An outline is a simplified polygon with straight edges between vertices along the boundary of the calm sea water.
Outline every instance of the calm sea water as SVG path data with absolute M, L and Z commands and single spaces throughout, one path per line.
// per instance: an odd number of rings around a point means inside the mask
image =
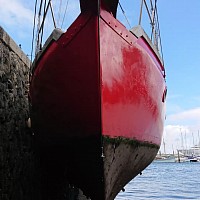
M 184 200 L 200 200 L 200 162 L 196 163 L 162 163 L 154 162 L 143 171 L 142 175 L 139 175 L 128 184 L 127 184 L 125 188 L 125 192 L 120 192 L 114 200 L 153 200 L 157 199 L 166 200 L 177 200 L 175 199 Z

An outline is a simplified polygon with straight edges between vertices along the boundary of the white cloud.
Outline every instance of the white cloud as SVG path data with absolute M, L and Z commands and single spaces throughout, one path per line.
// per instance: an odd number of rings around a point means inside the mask
M 31 50 L 32 38 L 33 26 L 34 14 L 35 4 L 34 6 L 35 1 L 33 0 L 28 1 L 26 0 L 0 0 L 0 24 L 11 37 L 17 44 L 21 44 L 22 48 L 22 49 L 26 54 L 30 54 Z M 80 11 L 79 6 L 79 0 L 73 0 L 68 6 L 66 19 L 67 23 L 63 25 L 65 31 L 66 27 L 76 18 Z M 49 19 L 47 19 L 46 23 L 45 32 L 48 36 L 50 34 L 53 28 L 52 23 L 53 25 L 52 19 L 52 17 L 50 21 L 50 12 L 48 12 Z M 54 4 L 57 0 L 51 0 Z M 55 13 L 55 17 L 59 17 L 57 13 Z M 58 10 L 54 9 L 55 12 L 58 12 Z M 64 11 L 63 7 L 62 6 L 62 11 Z M 64 13 L 60 13 L 61 16 Z M 42 40 L 45 41 L 45 38 Z M 36 24 L 37 26 L 37 22 L 36 20 Z
M 189 126 L 189 125 L 192 126 L 199 126 L 200 124 L 200 107 L 198 107 L 193 109 L 192 109 L 180 112 L 180 113 L 169 115 L 167 118 L 168 123 L 177 124 L 181 124 Z
M 23 4 L 23 2 L 19 0 L 0 0 L 0 10 L 1 16 L 0 21 L 1 23 L 6 25 L 7 26 L 11 26 L 19 28 L 25 28 L 25 26 L 27 26 L 31 27 L 33 22 L 33 10 L 29 9 L 25 7 L 26 3 Z
M 172 153 L 173 150 L 177 151 L 175 150 L 182 148 L 188 148 L 194 145 L 199 143 L 199 136 L 198 131 L 200 131 L 200 107 L 199 107 L 184 111 L 174 114 L 168 116 L 166 121 L 166 125 L 164 129 L 164 134 L 163 136 L 165 144 L 165 149 L 167 153 Z M 161 151 L 164 152 L 164 145 L 162 141 Z
M 21 44 L 22 48 L 22 49 L 26 54 L 30 54 L 31 44 L 32 34 L 33 20 L 34 4 L 32 0 L 31 1 L 19 0 L 0 0 L 0 24 L 16 43 L 17 44 Z
M 34 2 L 33 0 L 29 1 L 21 0 L 0 0 L 0 10 L 1 16 L 0 21 L 1 23 L 6 25 L 7 26 L 12 26 L 25 29 L 26 29 L 28 25 L 29 27 L 33 27 L 34 7 Z M 69 3 L 67 7 L 66 17 L 68 20 L 72 18 L 74 19 L 80 12 L 79 5 L 79 0 L 73 0 L 73 2 Z M 64 2 L 62 6 L 60 6 L 62 10 L 59 10 L 59 5 L 56 0 L 52 0 L 53 8 L 56 19 L 57 21 L 60 16 L 60 25 L 64 14 L 66 4 Z

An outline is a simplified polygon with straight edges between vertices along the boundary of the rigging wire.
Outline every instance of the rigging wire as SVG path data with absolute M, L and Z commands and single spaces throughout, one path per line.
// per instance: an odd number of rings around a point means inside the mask
M 119 1 L 119 5 L 124 16 L 129 26 L 130 29 L 131 27 L 131 26 L 126 15 L 124 10 L 120 2 Z
M 47 5 L 46 8 L 45 12 L 44 13 L 42 22 L 39 30 L 38 33 L 40 33 L 44 25 L 44 24 L 48 10 L 49 9 L 51 0 L 49 0 Z
M 59 27 L 61 15 L 62 7 L 62 0 L 60 0 L 60 2 L 58 12 L 58 18 L 57 23 Z
M 150 0 L 151 8 L 153 8 L 153 5 L 152 0 Z
M 50 6 L 50 9 L 54 25 L 55 29 L 56 27 L 56 23 L 55 19 L 51 0 L 49 0 L 47 5 L 47 0 L 43 1 L 43 0 L 40 1 L 38 16 L 38 20 L 37 29 L 36 35 L 35 36 L 36 21 L 36 17 L 37 7 L 38 1 L 36 0 L 35 5 L 34 14 L 33 33 L 32 41 L 31 58 L 31 62 L 33 58 L 34 39 L 36 39 L 35 56 L 40 49 L 42 41 L 42 39 L 44 31 L 44 22 L 49 8 Z M 154 40 L 155 46 L 156 44 L 158 49 L 158 44 L 159 42 L 159 47 L 163 63 L 164 65 L 161 40 L 159 24 L 158 18 L 157 5 L 157 0 L 155 0 L 155 3 L 153 4 L 152 0 L 150 0 L 151 14 L 150 13 L 146 0 L 142 0 L 142 4 L 144 2 L 150 21 L 152 27 L 151 36 L 151 40 Z M 68 7 L 69 1 L 70 0 L 67 0 L 66 3 L 64 14 L 62 20 L 61 27 L 62 29 L 63 25 L 66 15 Z M 126 20 L 129 27 L 131 28 L 129 21 L 123 8 L 120 2 L 119 1 L 119 5 L 122 12 Z M 62 0 L 60 0 L 59 11 L 59 19 L 58 24 L 60 20 L 61 22 L 61 14 L 60 16 L 62 5 Z M 44 13 L 42 21 L 43 22 L 40 22 L 41 18 L 41 14 L 42 6 L 44 10 Z M 141 15 L 140 17 L 140 21 L 139 25 L 141 22 Z M 43 7 L 43 2 L 44 2 L 44 6 Z M 153 37 L 154 34 L 154 39 Z
M 141 25 L 142 16 L 143 6 L 144 0 L 141 0 L 140 13 L 139 17 L 139 21 L 138 24 Z
M 151 19 L 152 21 L 151 16 L 151 15 L 149 11 L 148 4 L 147 6 L 146 0 L 144 0 L 145 8 L 146 6 L 147 13 L 151 22 L 152 23 Z
M 47 5 L 45 9 L 45 5 L 44 8 L 44 13 L 42 21 L 42 23 L 40 24 L 41 10 L 43 4 L 43 0 L 42 0 L 40 4 L 39 12 L 38 17 L 38 28 L 36 36 L 37 35 L 36 47 L 35 54 L 37 54 L 41 48 L 41 44 L 42 45 L 40 40 L 40 36 L 43 36 L 44 23 L 46 18 L 47 13 L 49 8 L 50 7 L 53 20 L 54 26 L 55 29 L 56 27 L 55 20 L 53 12 L 53 8 L 50 6 L 52 6 L 51 4 L 51 0 L 49 0 Z
M 150 0 L 151 4 L 151 10 L 152 14 L 151 19 L 151 25 L 152 29 L 151 33 L 151 41 L 153 39 L 152 36 L 153 37 L 155 29 L 155 22 L 156 24 L 155 19 L 156 5 L 157 0 L 155 0 L 154 7 L 152 1 L 153 0 Z
M 36 36 L 37 36 L 36 40 L 36 44 L 35 53 L 39 52 L 40 48 L 40 37 L 39 39 L 40 30 L 41 26 L 40 28 L 41 24 L 40 25 L 41 12 L 42 8 L 43 0 L 41 0 L 40 3 L 38 15 L 38 19 L 37 30 Z
M 43 22 L 42 27 L 40 39 L 40 44 L 42 44 L 43 35 L 44 29 L 44 24 Z M 45 14 L 45 11 L 47 0 L 45 0 L 43 11 Z M 43 18 L 44 20 L 44 15 Z
M 35 3 L 34 14 L 33 28 L 32 35 L 32 39 L 31 54 L 31 64 L 33 60 L 33 49 L 35 37 L 35 29 L 36 19 L 37 5 L 37 0 L 36 1 Z
M 65 9 L 64 14 L 61 25 L 61 30 L 62 28 L 66 14 L 68 7 L 69 0 L 67 0 L 67 3 Z
M 37 0 L 36 0 L 35 5 L 34 17 L 33 32 L 32 42 L 31 57 L 31 62 L 33 59 L 33 55 L 34 43 L 34 39 L 36 43 L 35 48 L 35 56 L 41 50 L 42 46 L 42 40 L 44 32 L 44 24 L 47 14 L 49 8 L 50 6 L 50 9 L 54 25 L 54 28 L 56 28 L 56 24 L 54 16 L 53 8 L 51 2 L 51 0 L 48 1 L 48 4 L 47 1 L 48 0 L 41 0 L 40 3 L 38 13 L 38 17 L 37 30 L 35 34 L 35 30 L 36 22 L 37 15 L 36 17 L 38 4 Z M 43 13 L 43 16 L 42 21 L 41 23 L 42 9 L 43 8 L 44 15 Z
M 159 22 L 158 14 L 157 5 L 157 0 L 155 0 L 154 5 L 154 8 L 152 7 L 153 10 L 153 14 L 152 12 L 153 18 L 153 23 L 151 35 L 151 39 L 151 41 L 153 36 L 152 35 L 154 35 L 154 44 L 159 52 L 160 52 L 161 58 L 163 64 L 164 66 L 164 59 L 162 45 L 161 36 Z M 151 7 L 152 5 L 153 6 L 152 0 L 150 0 L 151 2 Z
M 154 1 L 154 4 L 152 0 L 148 1 L 150 2 L 150 6 L 149 7 L 146 0 L 141 0 L 140 14 L 139 19 L 139 25 L 141 25 L 142 12 L 143 4 L 144 4 L 146 8 L 147 14 L 149 18 L 151 26 L 151 40 L 154 44 L 154 45 L 160 54 L 163 65 L 164 65 L 164 58 L 163 54 L 162 45 L 161 37 L 159 23 L 157 7 L 157 0 Z M 150 11 L 151 9 L 151 13 Z
M 51 12 L 54 25 L 54 28 L 58 27 L 56 26 L 56 22 L 55 19 L 52 5 L 51 0 L 50 1 L 50 8 Z
M 161 35 L 160 31 L 160 27 L 158 18 L 157 5 L 156 8 L 156 12 L 157 26 L 158 32 L 160 43 L 159 41 L 160 47 L 160 51 L 163 64 L 164 66 L 164 58 L 162 46 Z

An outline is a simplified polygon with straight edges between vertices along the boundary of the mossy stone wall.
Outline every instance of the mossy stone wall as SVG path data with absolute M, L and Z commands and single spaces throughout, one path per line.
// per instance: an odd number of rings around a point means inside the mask
M 20 48 L 9 36 L 0 26 L 0 200 L 29 200 L 34 199 L 37 192 L 35 190 L 36 186 L 34 175 L 35 177 L 35 157 L 33 149 L 33 137 L 31 131 L 27 126 L 27 120 L 29 117 L 28 98 L 29 76 L 30 61 Z
M 49 184 L 44 182 L 54 176 L 53 172 L 48 174 L 49 164 L 42 160 L 42 156 L 36 143 L 35 138 L 27 124 L 29 117 L 29 109 L 28 96 L 30 67 L 30 61 L 20 48 L 5 31 L 0 25 L 0 200 L 48 200 L 52 199 L 55 200 L 55 198 L 51 197 L 46 198 L 42 195 L 46 192 L 49 192 L 47 186 Z M 56 190 L 57 185 L 53 186 L 54 192 L 58 197 L 56 200 L 85 200 L 87 199 L 78 188 L 76 188 L 68 183 L 66 179 L 64 185 Z

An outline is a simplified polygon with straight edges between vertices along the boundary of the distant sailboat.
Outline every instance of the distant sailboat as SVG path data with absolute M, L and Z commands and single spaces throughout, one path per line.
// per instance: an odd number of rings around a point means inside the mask
M 165 147 L 166 144 L 163 136 L 163 141 L 162 145 L 163 143 L 163 148 L 164 152 L 162 154 L 160 149 L 160 151 L 159 151 L 154 160 L 156 162 L 175 162 L 175 158 L 174 154 L 167 154 L 166 151 L 166 145 Z
M 200 159 L 199 160 L 200 154 L 200 138 L 198 144 L 195 145 L 194 134 L 192 131 L 192 136 L 193 146 L 189 148 L 188 149 L 186 144 L 186 148 L 185 149 L 183 145 L 182 144 L 182 148 L 178 150 L 184 158 L 183 160 L 185 161 L 194 162 L 198 162 Z M 198 139 L 199 137 L 199 130 L 198 132 Z M 186 140 L 186 134 L 185 136 L 185 142 Z M 184 143 L 188 144 L 186 142 Z

